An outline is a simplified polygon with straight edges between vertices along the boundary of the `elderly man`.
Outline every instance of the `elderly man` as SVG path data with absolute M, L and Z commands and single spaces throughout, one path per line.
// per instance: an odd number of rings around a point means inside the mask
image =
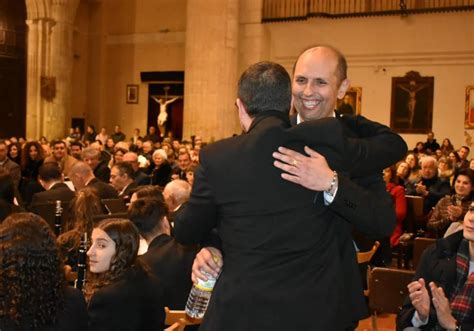
M 77 161 L 74 157 L 68 155 L 68 151 L 67 146 L 65 142 L 61 140 L 56 140 L 51 143 L 52 151 L 52 155 L 44 159 L 44 163 L 51 162 L 57 162 L 64 176 L 69 177 L 69 173 L 72 167 Z
M 95 178 L 94 174 L 90 166 L 86 163 L 82 161 L 78 161 L 71 169 L 70 174 L 70 178 L 77 192 L 84 187 L 91 187 L 95 189 L 101 199 L 113 199 L 118 198 L 117 192 L 112 186 L 101 181 Z
M 82 153 L 82 160 L 88 164 L 93 170 L 94 176 L 99 179 L 105 183 L 108 183 L 110 179 L 110 168 L 109 168 L 106 160 L 101 161 L 101 152 L 94 147 L 91 146 L 84 149 Z
M 188 201 L 190 196 L 191 190 L 191 186 L 186 180 L 177 179 L 168 183 L 165 187 L 163 191 L 163 196 L 168 208 L 169 212 L 169 220 L 174 226 L 175 215 L 176 211 L 186 202 Z
M 141 186 L 150 184 L 150 177 L 143 172 L 140 168 L 139 166 L 138 156 L 136 153 L 132 152 L 128 152 L 123 155 L 123 157 L 122 161 L 125 162 L 129 163 L 132 167 L 134 172 L 133 171 L 133 176 L 134 180 L 137 185 L 137 186 Z
M 420 160 L 421 166 L 421 180 L 416 183 L 407 183 L 406 192 L 409 195 L 416 195 L 424 198 L 424 214 L 428 214 L 441 198 L 449 194 L 451 189 L 449 182 L 438 177 L 438 169 L 437 160 L 431 156 L 425 156 Z
M 121 162 L 113 166 L 111 170 L 110 179 L 110 183 L 117 191 L 119 197 L 123 199 L 127 203 L 129 203 L 131 195 L 138 185 L 134 182 L 133 175 L 133 168 L 129 163 L 125 162 Z

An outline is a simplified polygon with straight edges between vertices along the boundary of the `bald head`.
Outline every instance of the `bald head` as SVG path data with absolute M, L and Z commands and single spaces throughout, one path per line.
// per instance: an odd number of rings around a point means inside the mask
M 95 177 L 92 168 L 86 163 L 82 161 L 77 161 L 72 167 L 69 173 L 69 176 L 76 190 L 77 191 L 85 187 L 88 182 Z
M 343 54 L 337 49 L 329 45 L 320 45 L 318 46 L 313 46 L 308 48 L 301 52 L 296 61 L 293 67 L 293 74 L 295 73 L 295 69 L 297 64 L 301 57 L 306 56 L 311 56 L 313 52 L 320 53 L 325 53 L 329 56 L 332 56 L 336 59 L 337 63 L 336 69 L 336 73 L 339 83 L 343 82 L 347 77 L 347 62 Z
M 128 152 L 124 154 L 123 157 L 122 161 L 125 162 L 129 163 L 132 167 L 135 173 L 139 168 L 138 156 L 136 153 L 132 152 Z
M 191 192 L 191 186 L 186 180 L 176 179 L 167 184 L 163 190 L 163 194 L 165 201 L 168 206 L 169 211 L 173 211 L 177 209 L 177 208 L 188 200 Z

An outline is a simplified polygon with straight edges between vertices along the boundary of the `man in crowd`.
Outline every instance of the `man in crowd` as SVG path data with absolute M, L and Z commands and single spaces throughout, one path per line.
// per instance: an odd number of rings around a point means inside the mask
M 88 164 L 92 169 L 95 177 L 104 182 L 104 183 L 108 183 L 110 179 L 110 168 L 105 160 L 101 161 L 101 155 L 100 151 L 95 148 L 91 146 L 84 149 L 82 153 L 82 160 Z
M 239 79 L 237 104 L 240 122 L 246 134 L 214 143 L 202 151 L 201 164 L 196 171 L 194 186 L 189 202 L 179 210 L 175 224 L 175 237 L 184 243 L 199 243 L 216 225 L 223 244 L 226 265 L 217 283 L 201 328 L 205 330 L 244 330 L 252 328 L 263 330 L 311 329 L 324 330 L 340 330 L 348 321 L 340 316 L 346 313 L 343 303 L 346 292 L 343 280 L 343 258 L 340 253 L 339 224 L 333 215 L 327 213 L 322 199 L 309 190 L 282 180 L 279 169 L 271 167 L 270 155 L 278 146 L 285 145 L 302 152 L 304 143 L 318 148 L 332 166 L 343 173 L 353 163 L 364 169 L 374 171 L 366 155 L 379 156 L 371 153 L 372 149 L 357 145 L 351 149 L 344 142 L 342 125 L 336 119 L 326 119 L 291 128 L 288 118 L 291 97 L 289 76 L 281 66 L 266 62 L 250 66 Z M 320 190 L 334 197 L 337 186 L 337 174 L 326 164 Z M 360 212 L 367 216 L 371 213 L 367 205 L 365 210 Z M 292 166 L 297 168 L 300 162 L 293 159 Z M 302 317 L 297 319 L 289 317 L 295 315 Z M 251 163 L 252 172 L 247 170 Z M 352 246 L 353 260 L 355 254 Z
M 112 167 L 110 177 L 110 184 L 115 188 L 118 193 L 118 196 L 123 199 L 126 203 L 130 202 L 130 197 L 134 190 L 137 186 L 133 178 L 133 168 L 129 163 L 125 162 L 120 163 L 116 164 Z
M 71 156 L 78 160 L 82 160 L 82 154 L 83 146 L 81 142 L 79 141 L 72 141 L 70 144 Z
M 100 199 L 114 199 L 118 198 L 117 191 L 110 185 L 101 181 L 95 178 L 94 174 L 90 166 L 86 163 L 82 161 L 78 161 L 71 169 L 70 174 L 70 178 L 74 186 L 76 191 L 78 191 L 85 187 L 91 187 L 95 189 L 99 195 Z
M 469 166 L 469 162 L 468 157 L 470 152 L 470 148 L 466 146 L 463 146 L 459 149 L 458 154 L 461 160 L 460 163 L 460 167 L 464 168 L 468 168 Z
M 43 203 L 52 202 L 59 200 L 65 202 L 71 201 L 74 198 L 75 194 L 64 182 L 64 178 L 57 163 L 53 162 L 49 162 L 42 165 L 39 170 L 38 179 L 41 185 L 46 191 L 35 193 L 33 196 L 30 209 L 33 210 L 35 205 Z
M 424 214 L 427 215 L 441 198 L 449 194 L 451 189 L 449 181 L 442 179 L 438 177 L 438 169 L 437 160 L 431 156 L 425 156 L 420 160 L 421 166 L 421 180 L 416 183 L 407 183 L 406 192 L 409 195 L 415 195 L 423 197 L 424 209 Z
M 147 136 L 146 134 L 143 140 L 146 141 L 150 141 L 154 144 L 160 141 L 160 136 L 156 133 L 156 129 L 154 126 L 150 126 L 149 129 Z
M 44 159 L 44 163 L 51 162 L 56 162 L 59 166 L 61 170 L 65 177 L 69 177 L 69 174 L 72 167 L 77 161 L 74 157 L 68 155 L 68 150 L 65 142 L 61 140 L 56 140 L 51 143 L 52 149 L 52 155 Z
M 439 145 L 434 137 L 434 131 L 433 133 L 432 131 L 427 134 L 427 139 L 425 143 L 424 144 L 424 148 L 425 152 L 429 155 L 435 154 L 435 153 L 439 148 L 440 150 L 440 145 Z
M 150 267 L 152 272 L 158 277 L 163 284 L 166 294 L 165 301 L 165 305 L 171 309 L 182 310 L 185 308 L 187 298 L 191 289 L 192 283 L 190 277 L 192 264 L 197 251 L 194 246 L 184 246 L 178 243 L 171 235 L 171 228 L 166 216 L 167 212 L 167 208 L 165 204 L 162 200 L 154 198 L 147 198 L 134 201 L 131 205 L 129 211 L 130 220 L 136 225 L 139 230 L 141 235 L 146 241 L 148 245 L 148 250 L 141 258 Z
M 17 188 L 18 188 L 21 176 L 21 170 L 19 165 L 8 158 L 8 147 L 5 141 L 6 140 L 0 140 L 0 167 L 7 171 L 9 173 L 13 180 L 16 189 Z
M 351 236 L 353 227 L 364 233 L 377 237 L 389 236 L 392 231 L 395 217 L 390 196 L 386 193 L 381 174 L 383 168 L 392 164 L 403 157 L 406 152 L 406 145 L 400 137 L 394 134 L 386 127 L 359 117 L 341 116 L 334 113 L 337 99 L 343 98 L 350 84 L 347 78 L 347 65 L 344 56 L 337 50 L 329 46 L 320 46 L 307 49 L 299 56 L 295 65 L 292 87 L 293 103 L 298 113 L 298 118 L 292 118 L 293 124 L 336 116 L 343 126 L 345 133 L 352 136 L 373 137 L 380 142 L 378 152 L 370 156 L 374 163 L 372 170 L 379 169 L 370 173 L 354 172 L 359 177 L 351 180 L 340 173 L 335 184 L 336 192 L 334 196 L 324 193 L 325 203 L 333 214 L 337 216 L 339 249 L 342 261 L 345 290 L 345 314 L 341 316 L 343 328 L 348 330 L 355 329 L 359 320 L 367 316 L 358 268 Z M 305 150 L 308 156 L 283 148 L 273 155 L 277 160 L 274 165 L 286 172 L 281 175 L 285 179 L 315 191 L 323 191 L 332 172 L 327 170 L 328 166 L 324 157 L 309 148 Z M 199 270 L 202 269 L 216 275 L 220 266 L 213 261 L 209 250 L 204 249 L 198 254 L 193 271 L 193 277 L 206 278 Z M 219 252 L 214 249 L 213 254 L 218 256 Z M 377 153 L 383 156 L 376 157 Z
M 132 152 L 127 152 L 127 153 L 123 155 L 123 160 L 121 161 L 129 163 L 132 167 L 134 172 L 133 173 L 133 177 L 135 182 L 137 186 L 141 186 L 150 184 L 150 179 L 139 167 L 138 156 L 136 153 Z
M 191 158 L 188 152 L 184 151 L 179 153 L 178 156 L 177 164 L 177 168 L 173 170 L 172 179 L 182 179 L 186 180 L 186 172 L 191 163 Z
M 114 132 L 111 136 L 111 137 L 115 144 L 121 141 L 125 141 L 126 137 L 126 136 L 121 130 L 121 129 L 120 125 L 116 125 L 114 129 Z
M 173 180 L 166 185 L 163 191 L 163 196 L 166 204 L 168 208 L 169 213 L 168 217 L 171 224 L 174 224 L 175 214 L 178 210 L 185 202 L 189 200 L 190 195 L 191 191 L 191 185 L 186 181 L 181 179 Z

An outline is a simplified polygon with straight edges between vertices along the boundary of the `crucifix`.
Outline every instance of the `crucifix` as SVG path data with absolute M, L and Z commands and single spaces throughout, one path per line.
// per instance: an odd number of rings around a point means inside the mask
M 165 94 L 163 98 L 161 96 L 153 95 L 149 96 L 160 105 L 160 111 L 157 118 L 157 122 L 161 137 L 165 137 L 166 129 L 165 124 L 168 118 L 167 109 L 168 104 L 169 104 L 175 101 L 180 98 L 182 96 L 178 96 L 168 99 L 168 91 L 170 88 L 170 86 L 165 86 L 164 88 Z

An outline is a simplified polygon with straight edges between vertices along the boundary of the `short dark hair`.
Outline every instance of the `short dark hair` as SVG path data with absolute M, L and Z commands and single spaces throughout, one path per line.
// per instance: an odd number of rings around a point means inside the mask
M 79 141 L 73 141 L 70 143 L 70 147 L 74 146 L 78 146 L 82 149 L 83 148 L 83 144 Z
M 248 114 L 252 117 L 258 113 L 266 111 L 273 110 L 285 113 L 289 113 L 291 102 L 291 80 L 289 75 L 285 68 L 276 63 L 264 61 L 251 65 L 241 76 L 238 83 L 238 96 L 245 106 Z
M 115 164 L 113 167 L 117 168 L 119 171 L 121 175 L 126 174 L 129 178 L 133 179 L 134 172 L 133 168 L 130 163 L 126 162 L 122 162 Z
M 468 177 L 470 181 L 471 185 L 471 191 L 469 195 L 468 196 L 469 199 L 472 200 L 474 188 L 474 172 L 469 168 L 459 168 L 455 173 L 453 179 L 452 189 L 452 193 L 455 194 L 455 183 L 458 177 L 461 175 Z
M 464 145 L 460 147 L 466 149 L 467 149 L 468 152 L 470 152 L 470 148 L 467 146 Z
M 299 59 L 303 54 L 312 49 L 317 48 L 324 48 L 328 49 L 332 51 L 336 57 L 338 62 L 336 70 L 338 81 L 339 85 L 340 84 L 346 79 L 347 79 L 347 61 L 344 55 L 336 48 L 330 45 L 326 45 L 322 44 L 321 45 L 317 45 L 311 46 L 305 49 L 298 55 L 297 59 L 294 64 L 293 69 L 293 76 L 294 74 L 296 65 Z
M 50 145 L 50 146 L 54 148 L 54 146 L 58 144 L 63 144 L 67 149 L 67 145 L 65 141 L 61 140 L 53 140 Z
M 59 180 L 62 178 L 62 174 L 59 165 L 55 162 L 47 162 L 42 165 L 39 169 L 38 178 L 46 182 L 53 180 Z
M 166 216 L 168 212 L 167 207 L 164 201 L 160 199 L 147 197 L 149 198 L 141 198 L 136 200 L 132 203 L 128 212 L 130 220 L 134 223 L 144 237 L 147 237 L 153 234 L 153 231 L 162 219 Z

